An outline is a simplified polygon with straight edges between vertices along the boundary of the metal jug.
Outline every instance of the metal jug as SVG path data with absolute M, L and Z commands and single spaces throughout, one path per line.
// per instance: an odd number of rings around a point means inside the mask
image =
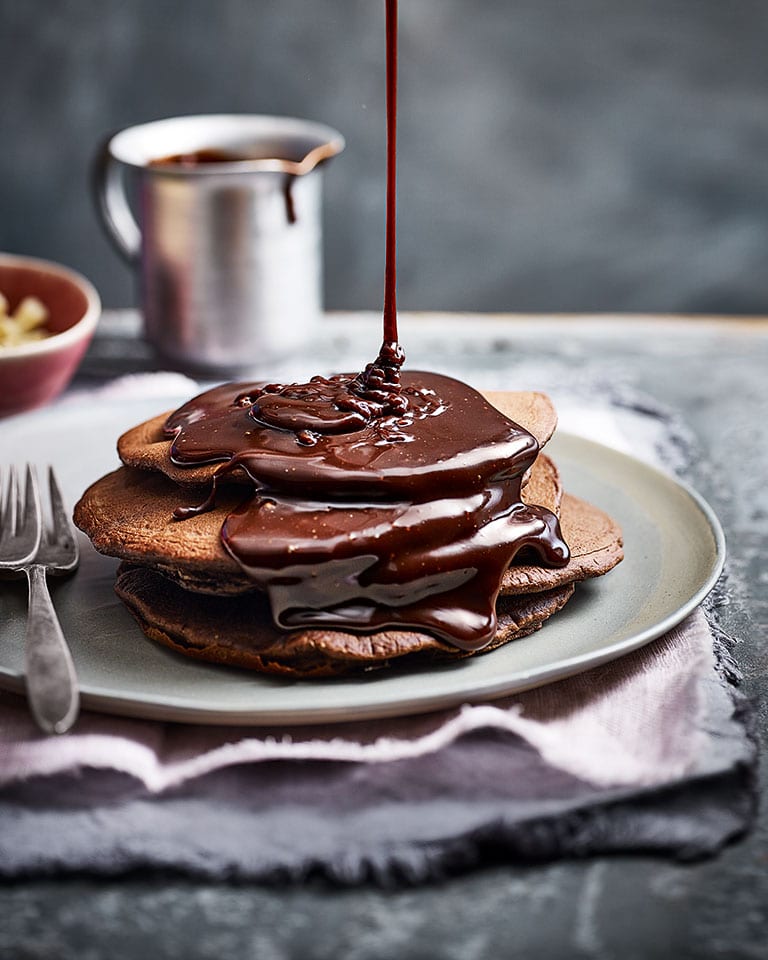
M 170 366 L 190 372 L 218 376 L 253 370 L 306 345 L 316 327 L 322 308 L 321 164 L 344 149 L 344 137 L 328 126 L 298 119 L 252 115 L 200 115 L 166 119 L 128 128 L 112 136 L 100 150 L 95 169 L 95 192 L 102 219 L 117 249 L 138 269 L 146 338 Z M 135 172 L 133 196 L 125 175 L 128 168 Z

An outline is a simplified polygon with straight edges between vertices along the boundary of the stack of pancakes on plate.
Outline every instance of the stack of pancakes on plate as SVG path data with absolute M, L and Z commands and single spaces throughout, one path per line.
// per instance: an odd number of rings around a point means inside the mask
M 615 522 L 599 509 L 563 491 L 557 466 L 541 452 L 523 483 L 523 502 L 549 508 L 559 519 L 563 538 L 571 550 L 567 565 L 556 568 L 540 565 L 527 554 L 524 562 L 514 562 L 504 574 L 496 607 L 498 626 L 495 638 L 480 651 L 467 651 L 429 633 L 397 627 L 361 633 L 337 628 L 281 629 L 273 624 L 269 602 L 222 544 L 221 531 L 226 517 L 244 501 L 246 477 L 233 473 L 218 484 L 215 508 L 180 521 L 173 518 L 175 508 L 205 500 L 218 464 L 178 465 L 170 459 L 171 440 L 163 429 L 168 413 L 129 429 L 117 443 L 123 466 L 92 484 L 75 508 L 75 520 L 100 552 L 122 559 L 115 590 L 148 637 L 188 656 L 273 673 L 301 677 L 334 676 L 400 663 L 455 660 L 487 651 L 535 631 L 573 595 L 575 582 L 604 574 L 623 558 L 621 532 Z M 531 433 L 543 449 L 556 427 L 556 412 L 547 396 L 533 392 L 486 393 L 486 398 L 507 417 Z

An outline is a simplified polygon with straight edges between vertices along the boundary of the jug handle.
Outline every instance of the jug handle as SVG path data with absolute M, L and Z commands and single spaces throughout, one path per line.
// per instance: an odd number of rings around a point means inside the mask
M 128 202 L 122 165 L 112 155 L 109 148 L 111 137 L 108 137 L 97 152 L 92 169 L 92 191 L 98 214 L 108 237 L 118 252 L 132 265 L 139 259 L 141 244 L 141 232 Z

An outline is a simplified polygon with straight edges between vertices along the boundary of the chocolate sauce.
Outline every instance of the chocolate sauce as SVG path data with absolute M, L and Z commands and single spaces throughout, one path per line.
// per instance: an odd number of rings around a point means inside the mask
M 179 519 L 213 507 L 217 486 L 237 471 L 248 476 L 253 489 L 222 527 L 222 543 L 255 585 L 268 594 L 275 622 L 282 628 L 336 627 L 363 632 L 389 627 L 424 629 L 463 649 L 478 649 L 490 643 L 496 632 L 495 603 L 504 571 L 521 550 L 533 550 L 543 563 L 562 567 L 570 558 L 555 516 L 547 509 L 521 503 L 521 481 L 539 453 L 535 437 L 500 413 L 472 388 L 448 377 L 422 372 L 401 372 L 405 355 L 398 341 L 396 297 L 396 178 L 397 0 L 387 0 L 387 143 L 386 254 L 382 344 L 377 358 L 360 373 L 313 378 L 306 384 L 230 384 L 212 389 L 179 408 L 165 423 L 175 465 L 219 463 L 208 499 L 198 506 L 178 508 Z
M 170 155 L 155 159 L 149 162 L 149 167 L 163 167 L 172 166 L 195 167 L 201 165 L 240 162 L 263 158 L 244 153 L 218 148 L 203 148 L 198 150 Z
M 556 518 L 546 509 L 521 503 L 521 480 L 539 452 L 534 437 L 493 408 L 479 393 L 458 381 L 432 373 L 406 372 L 400 378 L 400 411 L 386 410 L 387 392 L 383 392 L 382 411 L 369 416 L 345 406 L 359 377 L 342 375 L 289 386 L 233 384 L 215 388 L 178 409 L 167 421 L 173 462 L 180 465 L 224 461 L 215 476 L 218 484 L 236 471 L 246 472 L 255 490 L 227 519 L 222 530 L 223 544 L 257 586 L 268 594 L 276 624 L 285 628 L 333 626 L 362 631 L 391 626 L 425 629 L 466 650 L 490 643 L 496 631 L 495 602 L 503 572 L 522 548 L 532 548 L 544 563 L 559 566 L 568 561 L 568 551 L 559 534 Z M 311 445 L 300 439 L 304 430 L 314 433 Z
M 267 155 L 259 155 L 255 153 L 240 152 L 217 148 L 203 148 L 198 150 L 161 157 L 150 161 L 149 166 L 154 168 L 175 167 L 190 169 L 200 166 L 235 163 L 269 159 L 275 159 Z M 287 223 L 292 224 L 297 223 L 297 218 L 293 192 L 294 183 L 296 179 L 296 173 L 289 172 L 284 174 L 282 187 Z M 294 163 L 299 161 L 292 160 L 288 162 Z
M 292 173 L 288 173 L 284 175 L 282 190 L 286 212 L 286 218 L 289 224 L 295 224 L 297 220 L 293 191 L 296 175 Z
M 385 259 L 385 291 L 383 315 L 384 343 L 396 344 L 398 340 L 396 294 L 396 224 L 397 102 L 398 34 L 397 30 L 398 8 L 398 0 L 386 0 L 386 105 L 387 127 L 386 226 Z

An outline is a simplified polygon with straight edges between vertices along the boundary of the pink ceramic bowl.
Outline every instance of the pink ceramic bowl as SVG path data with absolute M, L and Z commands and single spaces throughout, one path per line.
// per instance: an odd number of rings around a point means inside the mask
M 0 253 L 0 290 L 8 300 L 11 312 L 25 296 L 37 296 L 49 310 L 48 329 L 54 332 L 50 337 L 18 346 L 0 347 L 0 417 L 23 412 L 48 403 L 61 393 L 71 380 L 90 342 L 101 312 L 100 297 L 90 282 L 72 270 L 47 261 Z

